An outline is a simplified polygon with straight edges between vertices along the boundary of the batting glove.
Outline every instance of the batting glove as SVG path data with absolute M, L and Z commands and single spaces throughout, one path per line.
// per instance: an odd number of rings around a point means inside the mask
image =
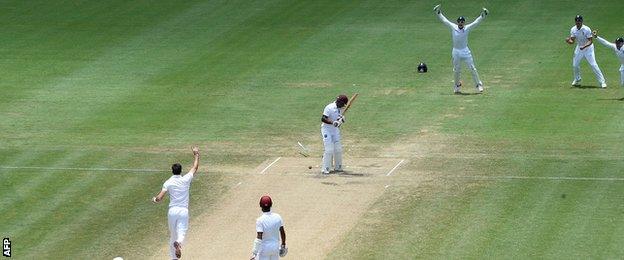
M 288 252 L 288 247 L 287 249 L 286 245 L 281 245 L 280 249 L 279 250 L 279 255 L 280 257 L 284 257 L 286 256 Z
M 346 120 L 344 116 L 342 115 L 341 114 L 338 118 L 338 122 L 339 121 L 342 123 L 346 122 Z
M 340 127 L 342 124 L 343 123 L 339 120 L 337 120 L 333 122 L 333 126 L 338 127 Z
M 433 9 L 435 13 L 440 14 L 441 12 L 441 5 L 439 4 L 437 5 L 433 8 Z

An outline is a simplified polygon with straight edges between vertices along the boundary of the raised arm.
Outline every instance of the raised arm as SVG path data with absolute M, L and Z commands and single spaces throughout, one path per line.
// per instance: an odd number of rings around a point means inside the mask
M 440 5 L 436 5 L 434 8 L 434 11 L 442 23 L 444 24 L 448 27 L 454 30 L 456 25 L 451 22 L 442 14 L 441 7 Z
M 611 49 L 616 50 L 617 50 L 617 48 L 615 44 L 606 40 L 603 38 L 597 35 L 596 31 L 594 31 L 593 34 L 593 36 L 597 38 L 598 41 L 605 46 Z
M 466 30 L 468 30 L 472 29 L 481 23 L 489 13 L 489 11 L 485 8 L 483 8 L 481 14 L 471 23 L 465 26 Z
M 189 172 L 190 174 L 194 174 L 198 169 L 199 165 L 199 156 L 200 158 L 199 149 L 197 146 L 193 146 L 195 147 L 192 147 L 193 154 L 194 156 L 194 160 L 193 165 Z
M 599 36 L 596 36 L 599 42 L 605 46 L 615 50 L 617 49 L 616 45 L 614 43 L 610 42 Z

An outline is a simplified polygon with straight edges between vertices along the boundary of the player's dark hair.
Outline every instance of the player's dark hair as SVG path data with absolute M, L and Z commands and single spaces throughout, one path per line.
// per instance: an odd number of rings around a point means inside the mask
M 174 163 L 176 164 L 173 164 L 171 168 L 172 168 L 172 171 L 173 175 L 180 175 L 182 170 L 182 166 L 178 163 Z

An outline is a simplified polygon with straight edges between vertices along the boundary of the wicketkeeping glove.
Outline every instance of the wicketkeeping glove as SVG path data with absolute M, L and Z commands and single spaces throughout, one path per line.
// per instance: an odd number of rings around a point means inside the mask
M 282 245 L 279 250 L 279 255 L 280 257 L 284 257 L 286 256 L 288 252 L 288 248 L 284 245 Z
M 486 8 L 482 8 L 482 14 L 484 17 L 488 15 L 489 13 L 489 12 Z

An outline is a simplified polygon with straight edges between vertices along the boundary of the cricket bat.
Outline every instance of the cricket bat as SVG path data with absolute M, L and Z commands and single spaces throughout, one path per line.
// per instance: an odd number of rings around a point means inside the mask
M 360 94 L 356 93 L 349 99 L 349 100 L 345 107 L 344 111 L 340 114 L 345 115 L 348 110 L 351 106 L 358 96 Z

